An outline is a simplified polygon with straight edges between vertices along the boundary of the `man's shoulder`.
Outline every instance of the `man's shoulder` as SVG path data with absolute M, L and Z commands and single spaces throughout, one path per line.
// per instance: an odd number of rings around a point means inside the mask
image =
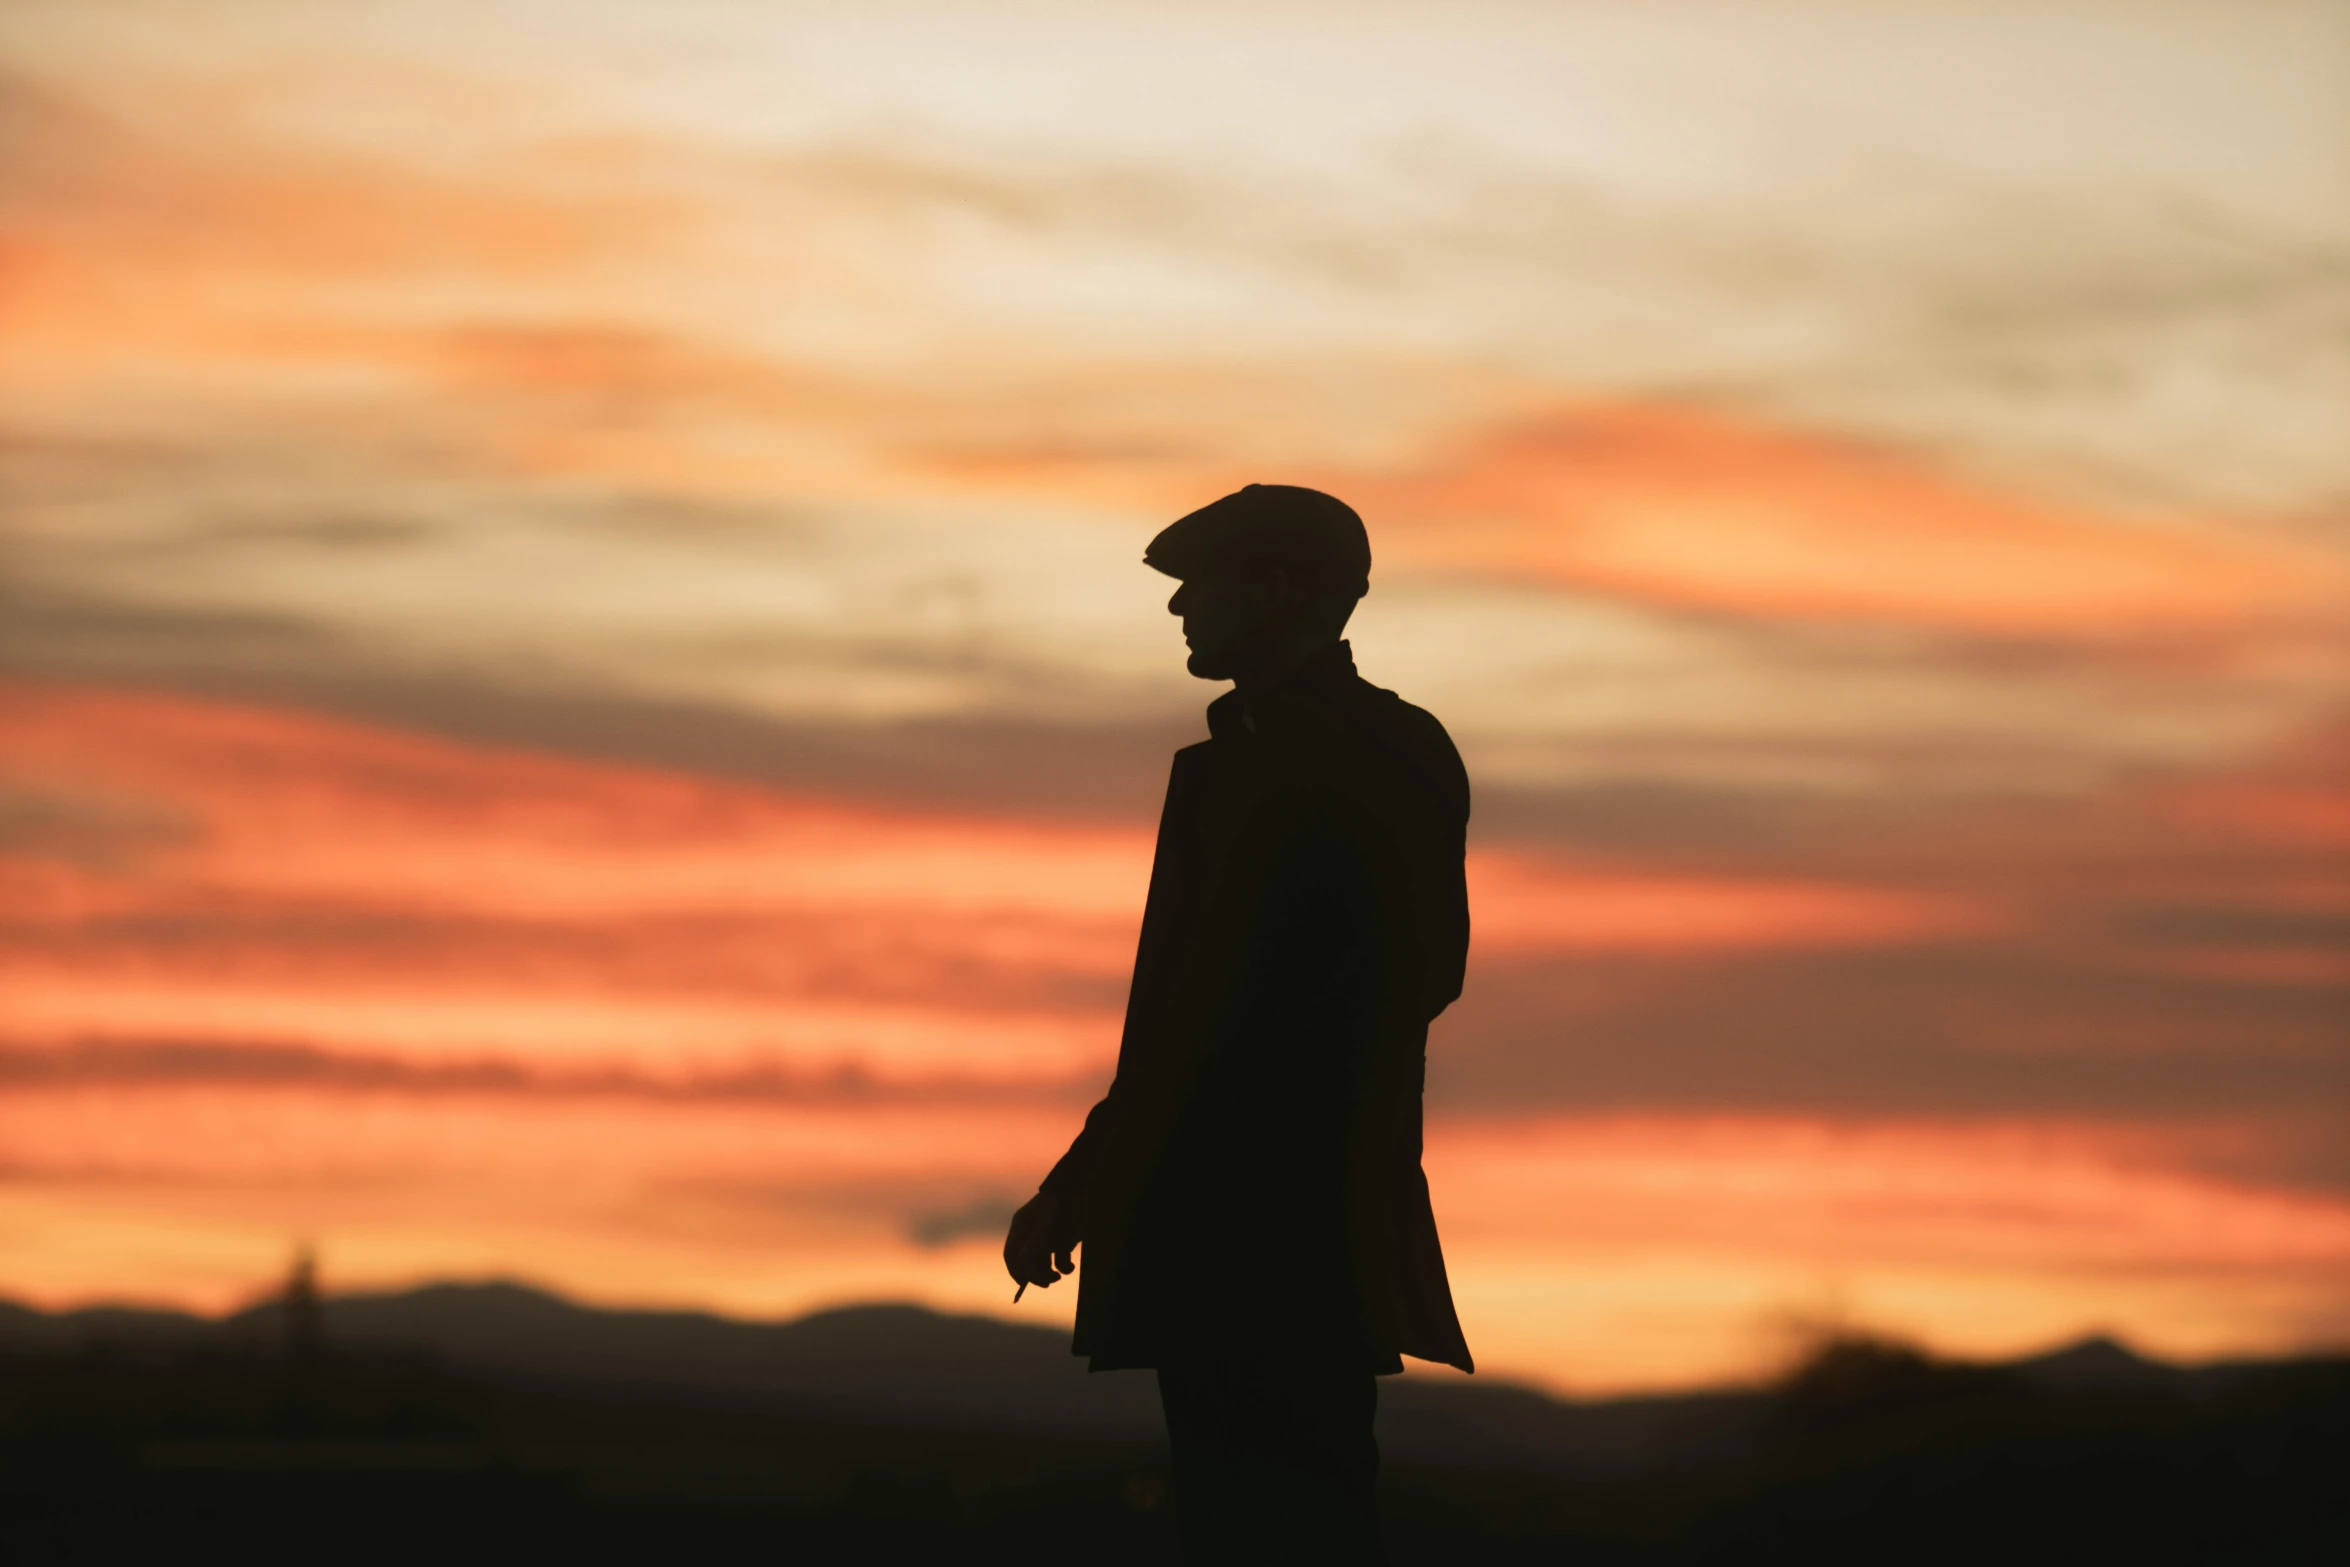
M 1399 694 L 1357 678 L 1353 708 L 1358 725 L 1387 753 L 1449 794 L 1457 792 L 1465 801 L 1468 787 L 1465 769 L 1457 749 L 1441 722 L 1429 711 L 1403 699 Z
M 1179 748 L 1173 753 L 1169 778 L 1169 790 L 1180 793 L 1193 785 L 1212 764 L 1212 756 L 1215 744 L 1212 736 Z
M 1457 751 L 1446 729 L 1433 713 L 1404 699 L 1397 693 L 1357 677 L 1352 706 L 1360 721 L 1395 742 L 1457 757 Z
M 1457 755 L 1457 751 L 1446 729 L 1433 713 L 1402 698 L 1399 694 L 1366 681 L 1361 683 L 1371 697 L 1371 707 L 1385 724 L 1408 742 L 1426 747 L 1434 751 Z

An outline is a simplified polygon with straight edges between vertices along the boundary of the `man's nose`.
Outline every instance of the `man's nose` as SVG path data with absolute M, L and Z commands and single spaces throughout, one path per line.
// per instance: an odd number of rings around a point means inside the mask
M 1187 583 L 1178 587 L 1167 602 L 1167 612 L 1172 615 L 1181 616 L 1184 612 L 1184 602 Z

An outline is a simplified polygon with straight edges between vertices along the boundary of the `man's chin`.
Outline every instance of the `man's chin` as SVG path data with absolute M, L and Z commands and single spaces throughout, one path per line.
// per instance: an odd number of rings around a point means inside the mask
M 1226 680 L 1234 678 L 1226 660 L 1211 650 L 1193 650 L 1187 658 L 1187 670 L 1192 676 L 1205 680 Z

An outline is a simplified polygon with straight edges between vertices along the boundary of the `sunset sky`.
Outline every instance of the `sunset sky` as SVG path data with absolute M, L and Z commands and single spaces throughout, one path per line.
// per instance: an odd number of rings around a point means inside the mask
M 2350 13 L 2326 0 L 1682 0 L 1663 3 L 809 4 L 772 0 L 11 0 L 0 34 L 0 1296 L 235 1306 L 312 1241 L 333 1289 L 502 1275 L 599 1301 L 774 1315 L 885 1297 L 1065 1322 L 1071 1290 L 1009 1302 L 999 1231 L 1107 1081 L 1168 752 L 1205 731 L 1143 542 L 1169 519 L 1251 479 L 1328 487 L 1365 514 L 1378 564 L 1351 636 L 1363 671 L 1446 721 L 1476 783 L 1469 989 L 1432 1036 L 1428 1165 L 1465 1327 L 1482 1366 L 1573 1392 L 1690 1385 L 1764 1371 L 1800 1322 L 1856 1322 L 1966 1354 L 2013 1354 L 2096 1329 L 2190 1358 L 2350 1342 Z

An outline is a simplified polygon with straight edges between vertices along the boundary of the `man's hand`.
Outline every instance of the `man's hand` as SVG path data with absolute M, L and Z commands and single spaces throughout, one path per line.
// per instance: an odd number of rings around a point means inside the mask
M 1076 1265 L 1072 1255 L 1078 1243 L 1073 1218 L 1056 1196 L 1042 1191 L 1016 1212 L 1009 1227 L 1003 1254 L 1008 1273 L 1019 1284 L 1048 1288 L 1062 1275 L 1074 1273 Z

